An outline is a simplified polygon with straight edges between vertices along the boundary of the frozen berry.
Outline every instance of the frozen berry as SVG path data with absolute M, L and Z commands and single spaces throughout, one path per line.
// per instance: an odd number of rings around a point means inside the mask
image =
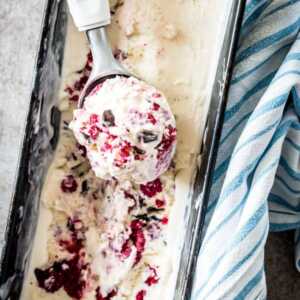
M 145 283 L 149 286 L 151 286 L 157 283 L 158 283 L 159 279 L 158 279 L 154 276 L 150 276 L 146 279 Z
M 150 272 L 151 270 L 151 275 L 146 279 L 145 283 L 149 286 L 153 285 L 157 283 L 158 283 L 159 279 L 156 269 L 153 267 L 149 266 Z
M 127 240 L 123 245 L 121 251 L 121 253 L 124 258 L 128 258 L 130 255 L 132 251 L 131 247 L 130 240 Z
M 177 129 L 171 126 L 168 126 L 167 131 L 167 133 L 163 135 L 162 141 L 156 147 L 158 151 L 158 153 L 157 158 L 160 159 L 162 158 L 171 151 L 172 147 L 176 140 L 176 134 L 177 136 L 176 130 Z
M 120 151 L 120 155 L 123 159 L 129 157 L 130 153 L 130 152 L 132 148 L 130 144 L 126 142 L 122 147 L 121 145 Z
M 154 111 L 158 111 L 160 107 L 160 105 L 159 104 L 154 102 L 153 105 L 153 109 Z
M 106 295 L 108 296 L 103 297 L 105 296 L 102 296 L 100 288 L 98 287 L 96 290 L 96 300 L 110 300 L 117 295 L 117 291 L 118 290 L 114 289 L 110 292 Z
M 157 122 L 157 121 L 153 115 L 152 113 L 148 113 L 148 119 L 154 126 Z
M 50 293 L 54 293 L 63 287 L 66 292 L 71 298 L 80 300 L 83 297 L 86 286 L 86 282 L 83 280 L 82 271 L 88 267 L 82 265 L 79 261 L 79 256 L 75 254 L 75 257 L 70 260 L 65 260 L 57 262 L 54 262 L 54 264 L 48 268 L 44 270 L 40 269 L 35 269 L 34 273 L 38 282 L 39 287 L 45 290 Z
M 159 93 L 157 92 L 155 93 L 153 93 L 152 97 L 155 98 L 159 98 L 163 96 Z
M 165 206 L 165 201 L 163 200 L 157 199 L 156 198 L 155 203 L 158 208 L 161 208 Z
M 158 193 L 162 192 L 162 184 L 159 178 L 157 178 L 157 179 L 144 185 L 140 185 L 140 188 L 143 194 L 149 197 L 153 197 L 154 196 Z
M 100 132 L 99 128 L 96 126 L 94 125 L 90 127 L 88 132 L 89 132 L 90 137 L 95 140 L 96 140 Z
M 62 267 L 62 263 L 58 262 L 55 262 L 52 266 L 47 269 L 44 270 L 36 268 L 34 272 L 38 282 L 38 286 L 43 289 L 50 293 L 53 293 L 59 290 L 63 285 L 64 279 L 64 275 Z
M 69 240 L 61 240 L 59 243 L 61 247 L 62 247 L 70 253 L 78 253 L 82 247 L 82 240 L 77 238 L 75 235 L 72 235 L 71 239 Z
M 168 220 L 169 222 L 168 217 L 164 217 L 161 219 L 161 223 L 165 225 L 168 224 Z
M 97 114 L 91 114 L 90 119 L 90 123 L 93 124 L 98 123 L 99 122 L 99 118 Z
M 143 251 L 144 251 L 145 246 L 145 242 L 146 242 L 143 230 L 143 226 L 142 222 L 138 220 L 135 220 L 131 222 L 131 228 L 132 232 L 130 236 L 130 238 L 132 241 L 137 250 L 137 254 L 135 260 L 135 264 L 136 264 L 141 260 Z
M 91 51 L 87 54 L 87 61 L 90 63 L 94 62 L 93 61 L 93 57 Z
M 142 290 L 138 292 L 136 296 L 136 300 L 144 300 L 144 298 L 146 295 L 146 291 L 144 290 Z
M 70 95 L 72 95 L 74 91 L 72 88 L 67 86 L 64 91 Z
M 72 193 L 76 191 L 78 186 L 77 182 L 74 177 L 73 175 L 67 175 L 61 182 L 61 190 L 65 193 Z
M 70 97 L 69 100 L 73 102 L 77 102 L 79 100 L 79 96 L 78 95 L 74 95 Z

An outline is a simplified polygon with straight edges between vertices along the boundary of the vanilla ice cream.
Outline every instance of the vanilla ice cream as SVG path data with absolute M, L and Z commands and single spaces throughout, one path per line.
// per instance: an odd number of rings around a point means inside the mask
M 77 110 L 79 95 L 88 79 L 92 66 L 92 59 L 85 36 L 69 22 L 63 70 L 63 77 L 58 105 L 62 113 L 61 118 L 60 139 L 42 191 L 38 226 L 21 300 L 173 300 L 182 246 L 185 238 L 186 219 L 192 194 L 195 171 L 199 161 L 200 147 L 224 32 L 226 18 L 232 1 L 206 0 L 117 0 L 111 2 L 112 21 L 108 34 L 115 56 L 134 77 L 142 80 L 137 82 L 132 78 L 116 78 L 107 82 L 90 96 L 82 110 Z M 108 90 L 114 85 L 124 85 L 120 92 L 125 94 L 127 83 L 146 87 L 142 93 L 149 101 L 146 105 L 133 97 L 131 109 L 124 95 L 120 104 L 108 103 L 116 95 Z M 101 154 L 106 155 L 110 164 L 94 165 L 94 155 L 100 155 L 103 146 L 110 150 Z M 165 135 L 169 141 L 165 157 L 158 158 Z M 126 160 L 121 156 L 119 144 L 127 142 L 133 147 L 124 150 Z M 177 142 L 175 156 L 170 163 L 175 144 L 175 133 Z M 168 170 L 155 179 L 155 175 L 168 166 Z M 161 91 L 158 96 L 146 83 Z M 91 121 L 103 132 L 93 131 Z M 135 156 L 148 155 L 144 160 L 136 160 Z M 170 111 L 175 115 L 177 133 L 173 130 L 175 123 Z M 142 117 L 136 119 L 134 110 Z M 115 139 L 118 145 L 113 150 Z M 76 120 L 72 123 L 74 111 Z M 81 128 L 86 121 L 87 128 Z

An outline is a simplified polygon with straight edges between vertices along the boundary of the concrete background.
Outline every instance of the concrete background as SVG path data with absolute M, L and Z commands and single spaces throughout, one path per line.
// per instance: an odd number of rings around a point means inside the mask
M 23 133 L 30 97 L 34 67 L 44 8 L 46 0 L 0 0 L 0 88 L 0 99 L 1 103 L 0 108 L 0 250 L 3 243 L 3 239 L 14 183 L 19 151 Z
M 34 67 L 42 21 L 45 0 L 1 0 L 0 5 L 0 97 L 1 104 L 0 107 L 0 253 L 3 243 L 4 233 L 11 199 L 13 190 L 19 151 L 24 129 L 25 122 L 31 90 Z M 272 234 L 269 236 L 266 254 L 266 264 L 268 287 L 269 294 L 268 299 L 275 300 L 300 300 L 300 275 L 294 267 L 293 256 L 293 232 L 286 233 Z

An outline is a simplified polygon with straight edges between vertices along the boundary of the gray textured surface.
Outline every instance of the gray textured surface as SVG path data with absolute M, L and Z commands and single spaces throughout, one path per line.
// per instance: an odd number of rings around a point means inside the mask
M 267 275 L 268 295 L 268 299 L 273 300 L 300 300 L 300 273 L 296 269 L 294 265 L 294 231 L 288 231 L 290 232 L 274 233 L 269 234 L 266 250 L 266 267 Z
M 33 75 L 34 65 L 40 32 L 45 0 L 1 0 L 0 5 L 0 99 L 1 103 L 0 108 L 0 249 L 3 242 L 4 232 L 14 183 L 20 145 L 22 138 L 28 106 Z
M 0 0 L 0 83 L 1 87 L 0 92 L 0 99 L 1 103 L 0 108 L 0 252 L 4 234 L 14 182 L 18 158 L 19 148 L 22 138 L 32 82 L 36 54 L 42 19 L 43 8 L 45 4 L 45 0 Z M 293 233 L 288 233 L 272 234 L 269 236 L 266 256 L 267 265 L 268 299 L 275 300 L 295 300 L 300 299 L 300 274 L 294 269 L 293 254 Z

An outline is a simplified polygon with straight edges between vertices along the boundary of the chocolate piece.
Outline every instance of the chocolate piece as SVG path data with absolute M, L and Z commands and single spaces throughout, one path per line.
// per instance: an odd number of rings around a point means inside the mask
M 143 155 L 147 152 L 145 151 L 144 150 L 139 148 L 135 146 L 133 148 L 135 154 Z
M 148 209 L 147 207 L 147 212 L 150 213 L 154 213 L 163 211 L 165 210 L 161 208 L 149 207 Z
M 108 127 L 115 126 L 115 118 L 111 110 L 107 110 L 103 112 L 103 117 L 104 125 Z
M 157 141 L 158 137 L 158 135 L 153 132 L 149 130 L 144 130 L 138 134 L 138 141 L 141 142 L 146 143 L 150 143 L 156 141 Z
M 86 195 L 84 194 L 88 194 L 87 193 L 89 189 L 89 188 L 87 180 L 84 180 L 81 185 L 81 194 Z

